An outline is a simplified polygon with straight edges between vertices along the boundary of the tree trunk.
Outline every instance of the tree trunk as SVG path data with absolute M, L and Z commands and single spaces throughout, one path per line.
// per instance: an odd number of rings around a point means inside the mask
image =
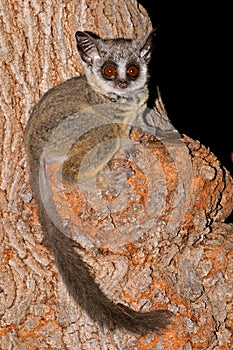
M 0 272 L 0 349 L 41 349 L 187 349 L 231 349 L 233 341 L 233 250 L 232 225 L 223 223 L 232 210 L 233 183 L 229 173 L 208 149 L 184 135 L 181 147 L 177 146 L 172 134 L 168 141 L 158 140 L 151 144 L 136 132 L 132 137 L 139 138 L 146 144 L 139 149 L 148 157 L 148 150 L 158 160 L 159 168 L 158 178 L 152 181 L 152 187 L 161 190 L 161 186 L 166 189 L 166 195 L 159 194 L 153 201 L 158 204 L 155 213 L 149 206 L 144 226 L 148 228 L 138 236 L 129 235 L 120 247 L 105 241 L 99 255 L 96 249 L 83 248 L 81 254 L 95 276 L 97 282 L 106 295 L 117 303 L 124 303 L 137 311 L 149 311 L 155 308 L 169 308 L 174 314 L 173 324 L 160 334 L 152 333 L 142 336 L 137 336 L 125 331 L 104 329 L 93 323 L 83 311 L 75 305 L 57 271 L 51 254 L 43 244 L 43 234 L 37 214 L 37 206 L 33 197 L 23 141 L 24 129 L 33 106 L 48 89 L 63 81 L 80 73 L 82 63 L 77 53 L 74 34 L 78 30 L 89 30 L 103 37 L 141 37 L 152 29 L 150 21 L 145 10 L 135 0 L 77 1 L 0 1 L 1 48 L 0 59 L 0 82 L 1 86 L 0 107 L 1 129 L 0 152 L 1 161 L 0 214 L 1 265 Z M 146 189 L 143 174 L 135 168 L 138 179 L 133 185 L 138 196 L 144 200 Z M 159 98 L 156 102 L 156 110 L 167 120 L 168 119 Z

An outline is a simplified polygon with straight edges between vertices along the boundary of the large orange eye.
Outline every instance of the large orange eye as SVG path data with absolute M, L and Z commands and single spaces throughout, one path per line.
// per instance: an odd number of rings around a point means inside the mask
M 112 65 L 106 65 L 103 70 L 103 73 L 105 77 L 110 79 L 114 77 L 115 75 L 116 77 L 116 67 Z
M 139 68 L 138 67 L 134 65 L 129 65 L 131 66 L 128 66 L 127 70 L 127 74 L 129 77 L 136 78 L 139 72 Z

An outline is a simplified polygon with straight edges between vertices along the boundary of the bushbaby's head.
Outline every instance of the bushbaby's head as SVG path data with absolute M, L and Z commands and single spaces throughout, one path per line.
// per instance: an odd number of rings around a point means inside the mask
M 89 84 L 94 90 L 103 95 L 113 98 L 123 97 L 127 99 L 141 100 L 144 91 L 147 90 L 148 70 L 147 66 L 150 60 L 153 44 L 154 32 L 152 32 L 142 40 L 134 39 L 109 39 L 103 40 L 92 35 L 90 33 L 78 31 L 76 33 L 77 47 L 80 55 L 84 63 L 85 73 Z

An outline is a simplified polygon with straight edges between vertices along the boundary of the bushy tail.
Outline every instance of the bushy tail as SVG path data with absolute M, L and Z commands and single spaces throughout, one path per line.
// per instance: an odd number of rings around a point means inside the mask
M 129 308 L 121 304 L 115 304 L 107 297 L 103 293 L 95 281 L 88 268 L 74 249 L 72 241 L 57 229 L 52 223 L 45 212 L 46 218 L 42 221 L 45 231 L 45 238 L 50 249 L 53 252 L 58 269 L 69 292 L 80 307 L 84 309 L 93 321 L 97 322 L 101 325 L 108 327 L 110 329 L 118 328 L 125 329 L 130 332 L 142 334 L 148 331 L 159 331 L 171 322 L 172 313 L 166 310 L 158 310 L 144 313 L 136 312 Z

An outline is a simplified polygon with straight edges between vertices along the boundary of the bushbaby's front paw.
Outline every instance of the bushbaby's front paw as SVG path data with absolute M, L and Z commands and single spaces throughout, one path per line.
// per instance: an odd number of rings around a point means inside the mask
M 140 144 L 137 142 L 135 142 L 129 139 L 123 139 L 121 143 L 121 146 L 119 151 L 123 153 L 125 157 L 126 161 L 127 160 L 131 157 L 132 157 L 134 161 L 135 159 L 137 156 L 137 155 L 141 154 L 141 151 L 136 148 L 136 145 Z
M 110 161 L 109 167 L 106 167 L 103 172 L 102 172 L 98 174 L 97 183 L 97 187 L 102 190 L 105 191 L 114 191 L 116 194 L 122 192 L 120 191 L 124 188 L 130 187 L 127 181 L 130 177 L 134 175 L 134 173 L 131 168 L 125 161 L 119 162 L 122 164 L 117 164 L 118 162 L 116 158 L 115 161 L 116 162 L 112 161 L 112 162 L 116 164 L 112 165 Z

